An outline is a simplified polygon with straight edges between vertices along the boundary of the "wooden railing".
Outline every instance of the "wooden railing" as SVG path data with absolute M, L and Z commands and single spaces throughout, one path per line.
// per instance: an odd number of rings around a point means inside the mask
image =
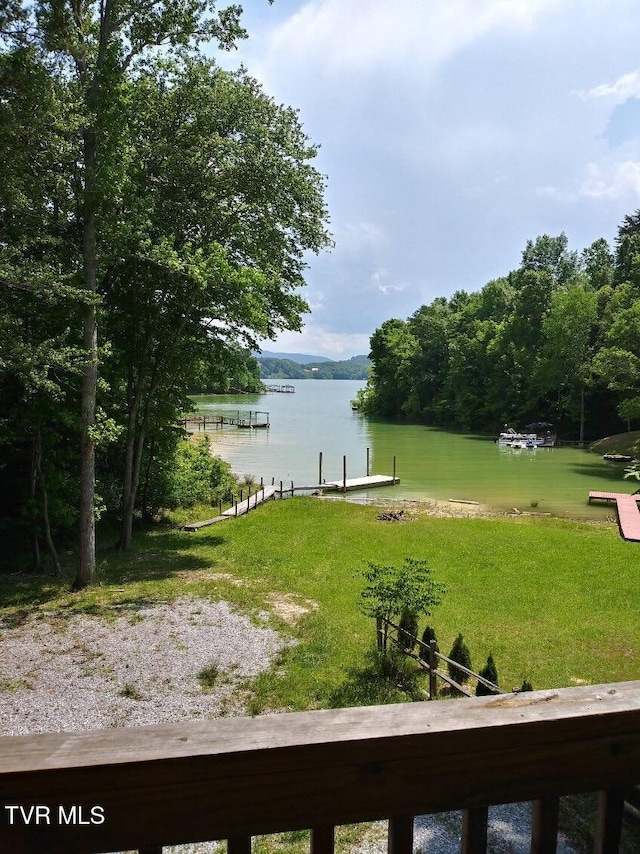
M 412 849 L 413 817 L 419 814 L 464 809 L 463 853 L 483 852 L 486 847 L 488 805 L 520 801 L 535 801 L 531 850 L 542 853 L 555 851 L 559 795 L 581 792 L 601 792 L 595 851 L 617 852 L 625 786 L 640 783 L 640 681 L 450 701 L 322 711 L 67 734 L 0 737 L 0 852 L 96 852 L 137 848 L 146 854 L 160 852 L 163 845 L 227 838 L 230 854 L 247 854 L 253 835 L 312 828 L 312 854 L 331 854 L 336 825 L 389 818 L 389 846 L 392 854 L 409 854 Z
M 460 694 L 467 697 L 473 697 L 472 692 L 459 681 L 455 680 L 439 667 L 440 663 L 452 666 L 454 673 L 462 673 L 485 686 L 491 694 L 503 694 L 508 693 L 478 673 L 455 661 L 438 651 L 436 641 L 432 640 L 427 644 L 389 619 L 377 618 L 377 649 L 382 653 L 386 652 L 389 645 L 394 645 L 406 655 L 416 661 L 419 667 L 429 674 L 429 700 L 435 700 L 438 696 L 437 679 L 441 680 Z M 412 651 L 417 647 L 418 653 Z

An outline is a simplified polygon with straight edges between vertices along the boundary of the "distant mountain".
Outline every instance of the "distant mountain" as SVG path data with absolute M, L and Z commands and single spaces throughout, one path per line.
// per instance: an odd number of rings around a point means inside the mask
M 257 357 L 260 368 L 261 379 L 355 379 L 359 380 L 368 378 L 370 362 L 367 357 L 361 356 L 352 357 L 351 359 L 337 362 L 326 360 L 304 364 L 297 363 L 290 359 L 282 359 L 267 356 L 263 353 Z
M 280 353 L 266 350 L 262 350 L 261 353 L 255 355 L 259 358 L 271 358 L 292 361 L 298 364 L 303 364 L 328 362 L 333 360 L 326 357 L 295 353 Z

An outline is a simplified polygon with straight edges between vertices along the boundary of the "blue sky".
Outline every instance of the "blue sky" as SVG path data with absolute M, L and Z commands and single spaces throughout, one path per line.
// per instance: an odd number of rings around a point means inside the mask
M 527 239 L 566 232 L 572 249 L 580 250 L 601 236 L 612 242 L 622 218 L 640 208 L 640 3 L 636 0 L 394 0 L 275 0 L 246 0 L 243 20 L 250 37 L 232 55 L 217 58 L 228 68 L 243 63 L 277 102 L 296 107 L 308 136 L 322 147 L 315 164 L 327 177 L 327 199 L 335 248 L 329 253 L 310 257 L 304 296 L 312 307 L 302 334 L 285 333 L 264 348 L 344 358 L 368 351 L 368 337 L 386 318 L 408 316 L 421 305 L 460 289 L 471 291 L 518 266 Z

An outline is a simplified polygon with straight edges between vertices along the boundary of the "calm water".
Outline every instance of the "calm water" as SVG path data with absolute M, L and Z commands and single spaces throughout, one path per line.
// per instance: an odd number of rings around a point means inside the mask
M 613 510 L 586 504 L 589 489 L 631 490 L 622 478 L 623 466 L 603 462 L 601 458 L 573 448 L 538 449 L 534 451 L 501 448 L 490 438 L 433 429 L 425 426 L 369 420 L 351 411 L 350 403 L 363 383 L 354 381 L 295 380 L 295 394 L 281 394 L 197 397 L 197 405 L 204 412 L 238 412 L 248 418 L 248 410 L 269 412 L 270 429 L 246 430 L 230 427 L 210 432 L 215 453 L 230 463 L 237 475 L 252 474 L 256 479 L 305 485 L 317 484 L 319 451 L 323 453 L 323 477 L 328 481 L 342 478 L 343 455 L 347 456 L 347 477 L 366 475 L 366 451 L 370 448 L 371 474 L 392 474 L 395 455 L 400 485 L 351 495 L 475 500 L 499 509 L 529 510 L 536 501 L 536 511 L 581 517 L 602 518 Z

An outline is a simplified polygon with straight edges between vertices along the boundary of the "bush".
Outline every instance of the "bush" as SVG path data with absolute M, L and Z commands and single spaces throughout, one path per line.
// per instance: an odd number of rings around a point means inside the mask
M 429 625 L 427 625 L 424 630 L 421 639 L 423 644 L 424 644 L 428 647 L 431 641 L 436 641 L 435 647 L 435 651 L 438 652 L 440 651 L 438 646 L 437 639 L 434 629 Z M 421 652 L 423 659 L 427 654 L 427 650 L 422 648 Z
M 479 674 L 479 675 L 498 686 L 498 676 L 493 657 L 489 655 L 486 664 Z M 478 681 L 476 689 L 476 696 L 483 696 L 492 695 L 494 692 L 488 687 L 479 682 Z
M 530 682 L 525 678 L 523 681 L 522 685 L 518 690 L 518 692 L 526 692 L 533 691 L 533 688 Z
M 232 495 L 236 484 L 229 465 L 211 454 L 208 436 L 194 442 L 184 441 L 179 444 L 176 450 L 174 467 L 169 479 L 166 506 L 172 509 L 179 507 L 191 507 L 198 503 L 207 503 L 214 504 L 220 500 L 227 500 Z
M 415 647 L 418 628 L 418 615 L 416 611 L 410 608 L 405 607 L 402 612 L 399 623 L 398 644 L 400 648 L 412 652 Z
M 459 664 L 471 670 L 471 659 L 469 650 L 467 646 L 464 642 L 462 634 L 459 634 L 455 640 L 448 657 Z M 454 665 L 449 662 L 448 667 L 450 677 L 460 684 L 465 684 L 469 678 L 468 674 L 460 670 Z

